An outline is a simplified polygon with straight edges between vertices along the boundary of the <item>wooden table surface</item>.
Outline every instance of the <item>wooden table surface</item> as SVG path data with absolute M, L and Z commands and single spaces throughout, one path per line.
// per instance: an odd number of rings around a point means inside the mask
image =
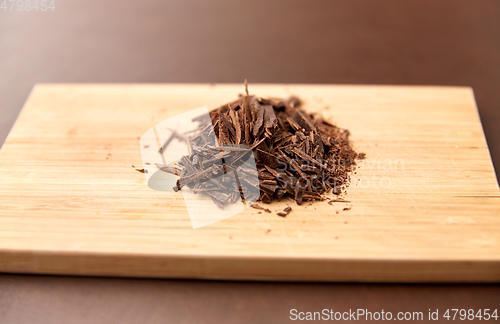
M 0 12 L 0 137 L 3 142 L 34 83 L 45 82 L 239 82 L 247 77 L 251 82 L 269 83 L 407 84 L 472 86 L 474 90 L 483 126 L 497 174 L 500 163 L 500 108 L 500 2 L 493 0 L 464 1 L 450 0 L 389 1 L 375 2 L 369 0 L 339 1 L 214 1 L 202 3 L 189 0 L 180 2 L 152 1 L 128 2 L 91 0 L 83 2 L 56 2 L 56 12 Z M 2 274 L 0 278 L 0 323 L 117 322 L 123 323 L 144 322 L 271 323 L 288 322 L 290 308 L 310 311 L 332 308 L 343 310 L 354 308 L 382 309 L 392 311 L 425 311 L 430 308 L 496 308 L 500 303 L 500 285 L 409 285 L 260 283 L 39 276 Z

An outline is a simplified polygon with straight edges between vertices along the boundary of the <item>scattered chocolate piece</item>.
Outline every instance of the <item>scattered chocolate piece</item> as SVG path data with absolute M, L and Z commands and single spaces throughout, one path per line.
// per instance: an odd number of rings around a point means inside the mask
M 143 173 L 147 173 L 147 170 L 143 169 L 145 168 L 140 168 L 136 167 L 133 165 L 131 166 L 137 171 Z
M 351 209 L 351 207 L 347 207 L 342 209 L 344 210 L 342 211 L 346 211 Z
M 271 229 L 267 229 L 269 230 L 266 230 L 265 234 L 267 234 L 271 232 Z
M 268 209 L 256 204 L 252 204 L 251 207 L 255 209 L 262 210 L 268 213 L 271 213 L 271 210 Z
M 285 217 L 291 212 L 292 208 L 290 207 L 286 207 L 282 212 L 278 212 L 277 215 L 283 217 Z

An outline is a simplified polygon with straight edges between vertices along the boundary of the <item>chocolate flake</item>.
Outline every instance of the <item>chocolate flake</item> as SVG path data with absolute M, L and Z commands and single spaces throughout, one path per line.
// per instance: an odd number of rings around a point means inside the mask
M 268 209 L 256 204 L 252 204 L 251 207 L 255 209 L 262 210 L 268 213 L 271 213 L 271 210 Z
M 143 169 L 145 168 L 140 168 L 136 167 L 133 165 L 131 166 L 137 171 L 143 173 L 147 173 L 147 170 Z
M 282 212 L 278 212 L 277 215 L 282 217 L 286 217 L 292 210 L 292 208 L 290 207 L 286 207 Z

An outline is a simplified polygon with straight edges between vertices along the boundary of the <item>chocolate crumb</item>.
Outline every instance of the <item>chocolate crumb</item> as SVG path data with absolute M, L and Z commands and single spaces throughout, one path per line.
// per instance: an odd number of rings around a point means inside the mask
M 286 207 L 282 212 L 278 212 L 277 215 L 283 217 L 285 217 L 291 212 L 292 208 L 290 207 Z
M 256 204 L 252 204 L 251 207 L 255 209 L 262 210 L 268 213 L 271 213 L 271 210 L 268 209 Z
M 147 173 L 147 170 L 143 169 L 145 168 L 140 168 L 136 167 L 133 165 L 131 166 L 137 171 L 143 173 Z

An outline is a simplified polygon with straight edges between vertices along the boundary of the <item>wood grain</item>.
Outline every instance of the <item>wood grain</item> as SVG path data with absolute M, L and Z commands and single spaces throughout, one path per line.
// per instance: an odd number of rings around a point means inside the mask
M 293 94 L 302 98 L 308 111 L 320 113 L 329 120 L 350 130 L 355 147 L 368 155 L 353 176 L 347 199 L 352 202 L 330 205 L 320 202 L 298 206 L 288 201 L 270 204 L 273 215 L 250 209 L 213 225 L 193 230 L 180 193 L 153 191 L 146 185 L 144 175 L 131 168 L 131 164 L 141 165 L 139 138 L 151 126 L 184 111 L 204 106 L 215 107 L 234 99 L 243 90 L 241 85 L 173 84 L 151 85 L 45 84 L 36 86 L 0 152 L 0 271 L 9 272 L 92 275 L 271 280 L 424 282 L 500 282 L 500 194 L 471 89 L 459 87 L 289 85 L 250 85 L 250 92 L 262 96 L 284 97 Z M 294 209 L 285 219 L 274 213 L 288 205 Z

